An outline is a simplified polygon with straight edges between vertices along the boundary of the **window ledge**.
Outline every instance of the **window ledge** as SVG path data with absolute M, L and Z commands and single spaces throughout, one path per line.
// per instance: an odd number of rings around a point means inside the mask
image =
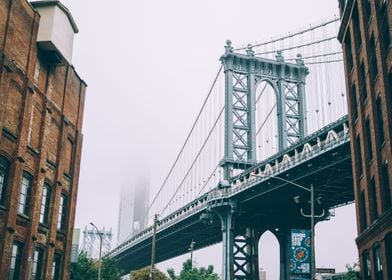
M 47 234 L 48 230 L 49 230 L 48 225 L 40 223 L 39 226 L 38 232 L 43 234 Z
M 353 122 L 353 123 L 354 128 L 357 124 L 359 120 L 358 115 L 358 113 L 355 117 L 355 118 Z
M 32 146 L 28 145 L 27 146 L 27 150 L 35 156 L 38 156 L 39 155 L 39 151 L 33 148 Z
M 18 141 L 17 140 L 17 135 L 12 132 L 8 129 L 4 127 L 2 130 L 3 135 L 11 141 L 14 142 Z
M 373 18 L 373 13 L 369 15 L 369 19 L 367 23 L 368 27 L 369 27 Z
M 69 182 L 72 180 L 72 176 L 65 172 L 64 171 L 63 175 L 65 179 Z
M 21 213 L 17 213 L 18 217 L 23 218 L 25 220 L 30 221 L 30 217 L 26 215 Z

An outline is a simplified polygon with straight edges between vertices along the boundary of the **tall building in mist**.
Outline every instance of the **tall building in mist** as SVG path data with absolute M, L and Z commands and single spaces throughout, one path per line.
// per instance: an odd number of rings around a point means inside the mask
M 123 185 L 120 196 L 119 211 L 118 229 L 117 242 L 122 243 L 133 234 L 146 227 L 147 226 L 148 216 L 147 212 L 149 204 L 149 184 L 147 180 L 137 180 L 137 181 Z
M 340 0 L 341 25 L 338 37 L 343 46 L 349 109 L 349 118 L 351 138 L 351 148 L 358 231 L 356 242 L 358 248 L 362 279 L 392 279 L 392 151 L 391 147 L 392 135 L 392 35 L 392 0 Z

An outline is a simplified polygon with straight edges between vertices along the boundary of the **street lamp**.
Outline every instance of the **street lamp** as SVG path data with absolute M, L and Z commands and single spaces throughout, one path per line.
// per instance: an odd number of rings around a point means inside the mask
M 311 233 L 311 279 L 314 279 L 315 275 L 315 245 L 314 240 L 315 242 L 314 233 L 314 220 L 315 218 L 319 218 L 324 216 L 324 209 L 321 215 L 315 215 L 314 210 L 314 188 L 313 184 L 310 185 L 310 189 L 306 187 L 292 181 L 276 176 L 271 177 L 269 178 L 279 180 L 295 186 L 308 192 L 310 192 L 311 198 L 310 202 L 311 206 L 311 211 L 310 215 L 305 214 L 301 207 L 301 215 L 305 217 L 307 217 L 311 219 L 310 233 Z M 297 204 L 299 202 L 298 197 L 293 198 Z M 260 176 L 254 175 L 258 177 L 264 178 L 264 176 Z
M 151 265 L 149 278 L 152 280 L 154 279 L 155 263 L 156 245 L 156 234 L 158 222 L 158 214 L 156 214 L 154 215 L 153 228 L 152 244 L 151 261 Z
M 98 271 L 98 280 L 101 280 L 101 260 L 102 244 L 102 235 L 100 231 L 99 231 L 97 227 L 94 223 L 90 222 L 90 226 L 91 224 L 95 229 L 96 230 L 100 240 L 99 254 Z
M 190 251 L 191 267 L 192 269 L 193 267 L 193 255 L 194 247 L 195 243 L 193 239 L 190 244 L 190 246 L 188 250 Z

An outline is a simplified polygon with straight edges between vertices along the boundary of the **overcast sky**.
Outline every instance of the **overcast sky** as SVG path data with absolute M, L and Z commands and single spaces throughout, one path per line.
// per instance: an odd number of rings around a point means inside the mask
M 118 215 L 119 190 L 123 182 L 131 182 L 141 177 L 148 177 L 152 188 L 152 193 L 160 185 L 188 132 L 219 66 L 219 57 L 223 53 L 225 41 L 230 38 L 236 46 L 266 39 L 314 24 L 338 14 L 338 0 L 243 0 L 239 1 L 229 0 L 119 0 L 113 1 L 91 0 L 62 0 L 72 13 L 80 30 L 75 39 L 73 63 L 77 71 L 88 84 L 83 130 L 84 138 L 76 220 L 76 227 L 84 228 L 91 220 L 99 227 L 111 228 L 116 231 Z M 337 212 L 336 217 L 317 226 L 317 266 L 322 267 L 335 267 L 342 271 L 345 264 L 355 262 L 357 258 L 354 240 L 356 233 L 354 207 L 350 206 Z M 213 262 L 220 273 L 220 246 L 215 247 L 196 253 L 196 261 L 203 265 Z M 262 255 L 276 255 L 277 250 L 265 245 Z M 177 266 L 183 259 L 164 263 L 161 267 Z M 267 272 L 271 279 L 277 279 L 276 272 Z M 264 243 L 269 244 L 272 239 L 266 235 Z M 271 271 L 270 264 L 261 265 Z

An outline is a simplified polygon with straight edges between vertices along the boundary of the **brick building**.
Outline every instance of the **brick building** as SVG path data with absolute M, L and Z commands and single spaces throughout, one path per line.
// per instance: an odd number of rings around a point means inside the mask
M 339 0 L 342 21 L 338 37 L 343 46 L 348 97 L 351 138 L 351 150 L 353 162 L 354 190 L 355 195 L 358 231 L 358 236 L 356 240 L 360 260 L 362 279 L 392 279 L 392 209 L 391 205 L 392 195 L 391 187 L 392 181 L 392 153 L 391 149 L 392 125 L 392 51 L 391 38 L 392 16 L 392 0 Z
M 82 125 L 86 85 L 70 64 L 72 52 L 73 35 L 78 31 L 69 11 L 58 1 L 43 1 L 29 2 L 25 0 L 0 0 L 0 279 L 68 279 L 77 193 L 82 141 Z

